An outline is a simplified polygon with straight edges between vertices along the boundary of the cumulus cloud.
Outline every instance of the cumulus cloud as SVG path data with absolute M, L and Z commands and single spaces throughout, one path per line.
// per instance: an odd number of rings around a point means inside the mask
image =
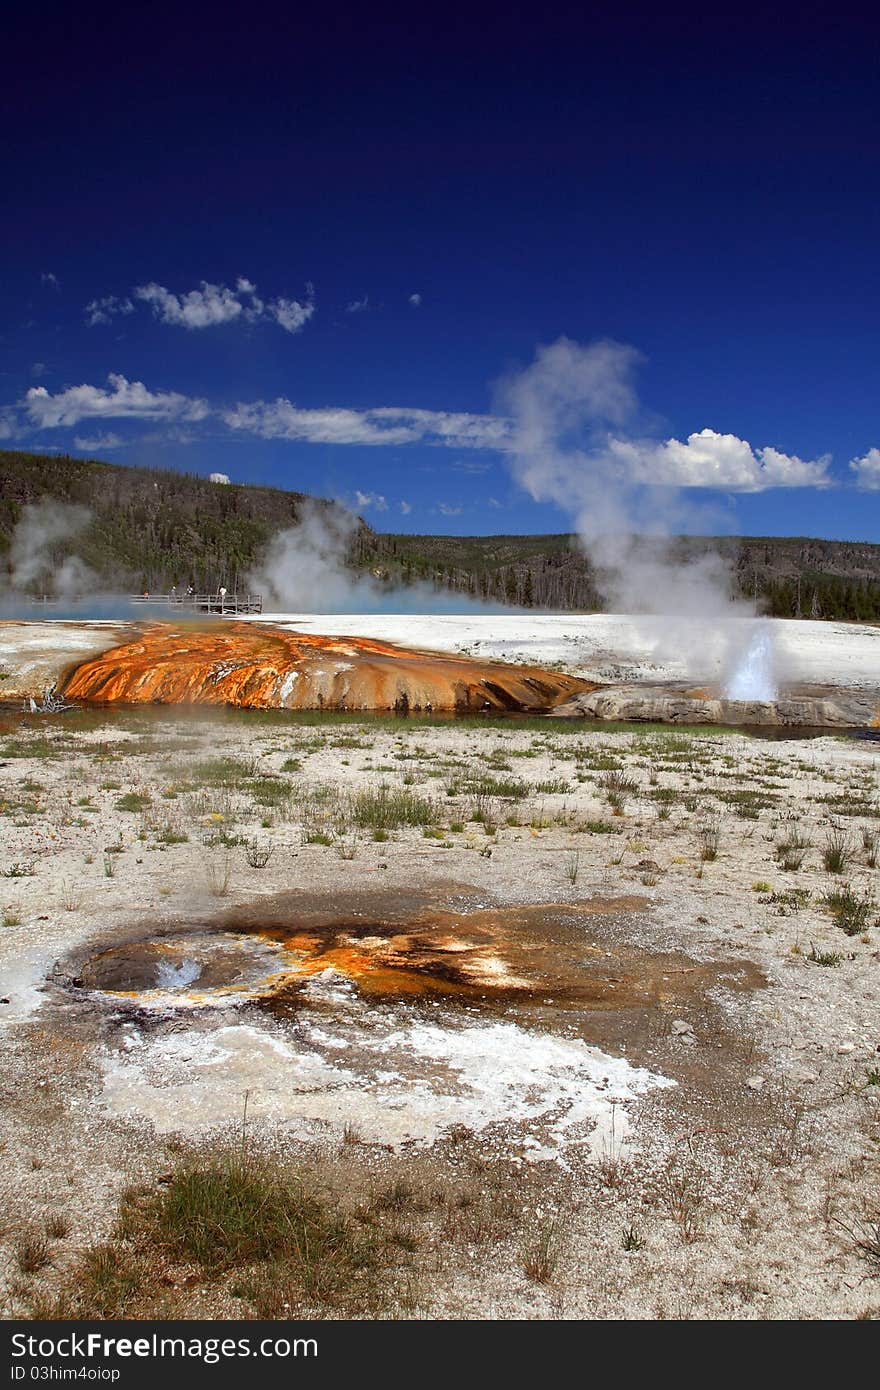
M 134 295 L 140 300 L 151 305 L 157 318 L 166 323 L 179 325 L 191 330 L 200 329 L 233 321 L 244 313 L 244 305 L 238 293 L 225 286 L 202 282 L 201 288 L 178 296 L 155 281 L 135 288 Z
M 463 506 L 454 506 L 445 502 L 438 503 L 438 509 L 441 514 L 448 517 L 457 516 L 462 514 L 463 510 Z
M 42 272 L 40 278 L 42 284 L 47 286 L 56 290 L 60 290 L 60 283 L 56 274 L 52 272 Z
M 408 299 L 409 304 L 414 307 L 419 307 L 422 303 L 422 296 L 420 292 L 411 293 Z
M 437 443 L 458 447 L 495 448 L 506 436 L 507 424 L 490 416 L 385 407 L 363 410 L 334 407 L 319 409 L 298 408 L 284 397 L 272 402 L 241 403 L 221 416 L 230 428 L 256 434 L 261 437 L 330 444 L 397 445 L 419 442 Z
M 82 451 L 91 452 L 116 449 L 125 446 L 126 441 L 112 431 L 90 437 L 74 436 L 74 447 Z
M 286 331 L 293 334 L 299 332 L 314 314 L 315 310 L 313 287 L 308 285 L 306 300 L 302 301 L 285 298 L 277 298 L 266 305 L 266 313 L 278 323 Z
M 412 510 L 412 506 L 406 499 L 402 499 L 399 504 L 399 509 L 403 515 L 409 515 Z
M 352 314 L 366 311 L 369 307 L 368 296 L 364 295 L 363 299 L 357 299 L 349 302 L 346 308 L 346 312 Z
M 372 509 L 380 512 L 384 512 L 388 510 L 388 504 L 384 495 L 373 492 L 364 492 L 358 489 L 355 494 L 355 499 L 357 507 L 362 510 Z
M 225 485 L 230 485 L 231 481 L 229 475 L 221 472 L 213 472 L 209 474 L 209 481 L 216 484 Z
M 832 483 L 828 475 L 830 456 L 808 461 L 768 446 L 755 449 L 746 441 L 733 434 L 722 434 L 707 428 L 689 435 L 685 443 L 674 438 L 661 443 L 653 441 L 631 441 L 610 437 L 607 442 L 608 461 L 625 477 L 637 484 L 681 488 L 707 488 L 732 492 L 756 492 L 779 487 L 826 487 Z
M 111 295 L 100 298 L 93 299 L 84 309 L 87 326 L 96 326 L 100 324 L 108 324 L 114 316 L 126 316 L 132 314 L 135 306 L 129 298 L 121 298 Z
M 171 391 L 152 392 L 141 382 L 128 380 L 120 374 L 109 374 L 109 389 L 84 384 L 72 387 L 53 395 L 44 387 L 31 387 L 25 395 L 24 405 L 31 422 L 40 429 L 76 425 L 81 419 L 126 418 L 198 421 L 209 415 L 208 403 Z
M 0 439 L 9 439 L 15 436 L 16 430 L 13 416 L 7 412 L 0 412 Z
M 155 316 L 162 322 L 195 331 L 237 321 L 256 322 L 262 320 L 274 321 L 286 331 L 293 334 L 299 332 L 315 312 L 314 288 L 308 283 L 303 301 L 281 296 L 267 301 L 259 296 L 256 285 L 245 277 L 239 277 L 234 288 L 203 281 L 200 288 L 178 295 L 154 281 L 133 290 L 134 297 L 151 306 Z
M 856 486 L 863 490 L 880 490 L 880 448 L 873 447 L 863 456 L 851 459 L 849 466 L 855 475 Z

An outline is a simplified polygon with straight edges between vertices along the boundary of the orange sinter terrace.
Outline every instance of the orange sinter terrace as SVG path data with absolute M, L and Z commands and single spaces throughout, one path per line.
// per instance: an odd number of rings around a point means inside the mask
M 59 685 L 65 699 L 94 703 L 206 704 L 256 708 L 477 712 L 482 710 L 545 711 L 596 687 L 593 683 L 543 668 L 479 661 L 471 658 L 407 648 L 364 637 L 327 637 L 258 624 L 229 622 L 200 624 L 153 622 L 135 630 L 132 639 L 76 666 Z

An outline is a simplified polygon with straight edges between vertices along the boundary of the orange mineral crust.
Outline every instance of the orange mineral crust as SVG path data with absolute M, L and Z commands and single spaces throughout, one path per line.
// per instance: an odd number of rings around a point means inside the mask
M 582 691 L 596 689 L 594 683 L 540 668 L 484 662 L 464 657 L 406 648 L 363 637 L 327 637 L 249 623 L 219 622 L 204 626 L 155 622 L 144 626 L 134 639 L 80 664 L 63 681 L 60 693 L 68 700 L 97 703 L 213 704 L 257 708 L 385 710 L 411 711 L 549 710 Z

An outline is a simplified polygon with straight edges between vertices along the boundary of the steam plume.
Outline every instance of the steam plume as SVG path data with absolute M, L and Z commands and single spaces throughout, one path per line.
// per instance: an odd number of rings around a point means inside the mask
M 356 572 L 346 564 L 359 524 L 357 517 L 338 504 L 330 508 L 307 498 L 301 506 L 299 524 L 273 536 L 261 563 L 247 576 L 250 587 L 264 595 L 264 611 L 301 613 L 408 612 L 414 613 L 472 611 L 498 612 L 498 605 L 481 603 L 459 593 L 444 593 L 425 583 L 391 586 L 378 574 Z
M 655 616 L 656 621 L 643 623 L 646 647 L 676 651 L 691 669 L 713 647 L 708 663 L 726 676 L 749 641 L 741 623 L 731 625 L 727 620 L 753 616 L 753 606 L 733 600 L 730 567 L 717 553 L 687 560 L 671 555 L 670 537 L 677 532 L 698 530 L 713 519 L 706 505 L 694 502 L 688 490 L 702 440 L 704 453 L 715 440 L 730 454 L 727 437 L 706 431 L 674 449 L 639 438 L 645 423 L 632 380 L 641 357 L 632 347 L 608 340 L 586 345 L 562 338 L 538 350 L 533 364 L 499 384 L 499 406 L 512 422 L 507 457 L 516 480 L 537 500 L 554 502 L 570 515 L 580 541 L 596 567 L 599 587 L 614 611 Z M 734 460 L 742 488 L 764 486 L 759 469 L 787 467 L 790 473 L 817 467 L 767 449 L 755 453 L 739 440 Z
M 46 592 L 62 598 L 80 594 L 94 587 L 96 577 L 85 563 L 74 554 L 61 558 L 61 548 L 87 526 L 92 517 L 88 508 L 44 498 L 41 502 L 24 506 L 11 539 L 9 554 L 9 586 L 16 592 L 31 590 L 38 585 Z

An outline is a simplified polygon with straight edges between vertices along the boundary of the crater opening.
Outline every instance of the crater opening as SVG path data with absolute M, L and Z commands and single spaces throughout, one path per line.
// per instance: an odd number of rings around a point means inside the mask
M 210 1003 L 219 996 L 239 994 L 246 997 L 268 987 L 278 966 L 278 952 L 268 943 L 209 930 L 172 936 L 149 937 L 101 947 L 55 972 L 57 981 L 70 987 L 153 1004 L 182 1003 Z

